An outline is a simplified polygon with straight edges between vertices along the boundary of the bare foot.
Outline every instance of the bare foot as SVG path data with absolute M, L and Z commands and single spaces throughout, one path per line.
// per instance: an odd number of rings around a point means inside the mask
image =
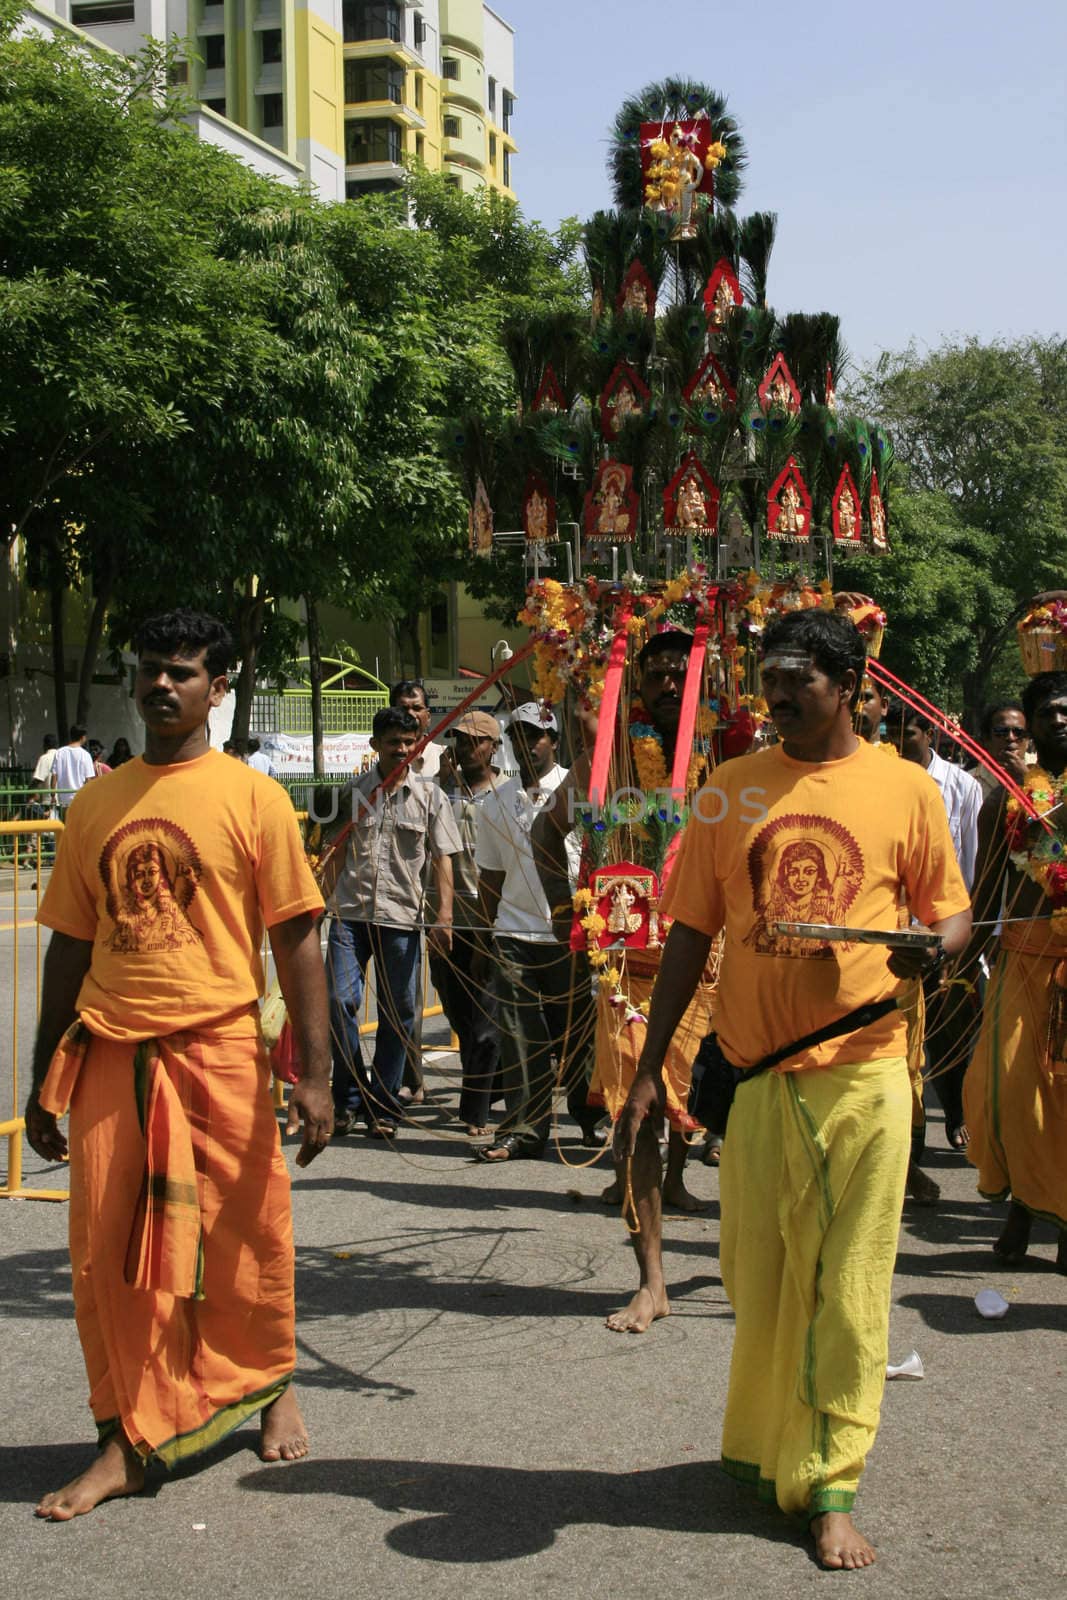
M 690 1214 L 698 1214 L 706 1212 L 710 1209 L 709 1205 L 699 1200 L 686 1189 L 683 1183 L 680 1179 L 675 1183 L 665 1181 L 662 1196 L 663 1207 Z
M 616 1179 L 600 1193 L 599 1198 L 602 1204 L 613 1206 L 622 1205 L 624 1198 L 624 1194 L 620 1181 Z
M 839 1570 L 856 1570 L 873 1565 L 876 1559 L 875 1550 L 858 1530 L 849 1514 L 841 1512 L 828 1512 L 811 1519 L 810 1530 L 815 1542 L 816 1556 L 822 1568 Z
M 924 1172 L 915 1161 L 909 1161 L 906 1184 L 906 1195 L 918 1205 L 928 1207 L 936 1206 L 940 1199 L 941 1191 L 939 1185 Z
M 613 1332 L 644 1333 L 654 1321 L 669 1315 L 669 1306 L 665 1291 L 654 1297 L 652 1291 L 646 1287 L 640 1287 L 626 1308 L 607 1317 L 605 1326 Z
M 89 1468 L 59 1491 L 45 1495 L 35 1508 L 35 1515 L 45 1520 L 64 1521 L 89 1512 L 106 1499 L 136 1494 L 144 1488 L 145 1464 L 123 1434 L 109 1440 Z
M 260 1458 L 265 1461 L 293 1461 L 305 1457 L 310 1449 L 306 1427 L 292 1386 L 290 1385 L 278 1398 L 263 1410 L 261 1420 Z
M 993 1248 L 995 1252 L 1009 1264 L 1018 1264 L 1025 1258 L 1030 1241 L 1031 1221 L 1029 1213 L 1021 1206 L 1013 1201 L 1009 1208 L 1008 1216 L 1003 1229 Z

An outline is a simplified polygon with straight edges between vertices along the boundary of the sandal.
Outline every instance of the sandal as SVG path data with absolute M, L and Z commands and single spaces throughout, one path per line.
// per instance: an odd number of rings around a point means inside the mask
M 397 1134 L 397 1127 L 396 1123 L 379 1122 L 369 1123 L 366 1130 L 369 1137 L 386 1140 L 393 1140 Z
M 508 1134 L 500 1138 L 494 1145 L 480 1148 L 474 1152 L 476 1160 L 496 1164 L 517 1159 L 540 1159 L 543 1154 L 543 1146 L 532 1143 L 515 1134 Z
M 720 1162 L 722 1143 L 722 1138 L 717 1135 L 708 1135 L 700 1159 L 704 1165 L 713 1166 L 718 1166 Z

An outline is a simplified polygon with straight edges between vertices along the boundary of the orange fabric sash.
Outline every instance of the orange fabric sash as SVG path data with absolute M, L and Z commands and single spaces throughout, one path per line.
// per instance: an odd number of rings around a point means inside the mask
M 182 1081 L 179 1045 L 181 1034 L 168 1039 L 141 1041 L 132 1048 L 133 1084 L 145 1146 L 145 1162 L 141 1188 L 132 1221 L 125 1262 L 125 1280 L 134 1288 L 162 1291 L 183 1298 L 203 1299 L 203 1263 L 200 1176 L 197 1172 L 188 1113 L 177 1084 Z M 41 1107 L 59 1117 L 66 1113 L 94 1035 L 78 1020 L 67 1030 L 53 1058 L 40 1093 Z

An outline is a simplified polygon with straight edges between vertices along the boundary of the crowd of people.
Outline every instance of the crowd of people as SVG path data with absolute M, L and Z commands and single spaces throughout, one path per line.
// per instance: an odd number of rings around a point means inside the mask
M 994 774 L 965 772 L 911 707 L 888 703 L 867 673 L 863 640 L 847 615 L 794 612 L 767 625 L 760 668 L 772 737 L 753 749 L 753 726 L 742 719 L 695 744 L 685 783 L 690 819 L 658 859 L 655 894 L 642 899 L 649 816 L 635 813 L 614 837 L 607 917 L 574 915 L 593 882 L 574 812 L 589 790 L 596 712 L 563 726 L 563 708 L 535 700 L 467 712 L 433 745 L 424 688 L 404 679 L 373 719 L 373 764 L 350 781 L 316 825 L 317 886 L 287 796 L 247 751 L 209 749 L 206 712 L 225 694 L 229 639 L 212 619 L 181 611 L 145 624 L 138 639 L 137 704 L 146 726 L 145 757 L 84 788 L 70 814 L 39 919 L 52 930 L 26 1135 L 48 1160 L 70 1152 L 76 1308 L 103 1451 L 88 1472 L 40 1502 L 37 1514 L 60 1521 L 141 1486 L 146 1460 L 180 1461 L 258 1410 L 264 1459 L 298 1459 L 308 1444 L 290 1381 L 295 1361 L 288 1196 L 256 1022 L 263 929 L 268 930 L 303 1069 L 290 1097 L 289 1128 L 304 1127 L 299 1165 L 358 1130 L 395 1142 L 423 1096 L 421 956 L 459 1047 L 457 1132 L 488 1165 L 544 1156 L 567 1108 L 582 1146 L 609 1145 L 615 1172 L 603 1198 L 622 1207 L 635 1248 L 638 1288 L 609 1328 L 642 1334 L 669 1310 L 661 1247 L 664 1210 L 695 1208 L 683 1171 L 694 1150 L 720 1170 L 722 1274 L 738 1321 L 721 1456 L 726 1470 L 806 1518 L 825 1567 L 859 1569 L 875 1557 L 850 1515 L 878 1421 L 899 1221 L 905 1197 L 936 1204 L 938 1191 L 922 1171 L 925 1081 L 940 1098 L 949 1147 L 975 1164 L 982 1194 L 1012 1201 L 996 1250 L 1009 1263 L 1023 1258 L 1035 1214 L 1059 1225 L 1058 1266 L 1067 1271 L 1067 952 L 1045 880 L 1043 836 Z M 983 746 L 1040 811 L 1061 804 L 1067 784 L 1067 673 L 1043 673 L 983 716 Z M 672 773 L 693 638 L 674 627 L 648 639 L 636 659 L 620 724 Z M 254 1330 L 233 1279 L 242 1238 L 255 1233 L 260 1285 Z M 197 1184 L 241 1169 L 232 1198 L 207 1206 Z M 364 995 L 373 967 L 377 1018 L 372 1045 L 364 1046 Z M 74 729 L 62 777 L 91 761 Z M 205 1363 L 188 1373 L 178 1350 L 191 1333 Z M 838 936 L 835 925 L 883 936 L 883 943 Z M 316 920 L 324 897 L 330 918 L 324 953 Z M 670 933 L 646 939 L 650 906 Z M 699 802 L 714 780 L 715 817 Z M 504 739 L 517 772 L 501 772 Z

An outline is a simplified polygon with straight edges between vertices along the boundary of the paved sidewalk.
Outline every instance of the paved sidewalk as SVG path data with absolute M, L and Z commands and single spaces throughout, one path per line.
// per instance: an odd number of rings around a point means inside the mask
M 713 1207 L 707 1218 L 668 1220 L 666 1251 L 674 1314 L 643 1337 L 611 1335 L 601 1325 L 635 1277 L 622 1223 L 595 1200 L 606 1173 L 564 1169 L 556 1159 L 494 1167 L 472 1164 L 434 1103 L 394 1150 L 358 1137 L 336 1143 L 295 1183 L 301 1388 L 315 1453 L 305 1464 L 265 1467 L 254 1456 L 255 1430 L 244 1429 L 198 1467 L 151 1476 L 149 1492 L 62 1527 L 34 1522 L 32 1500 L 78 1471 L 91 1430 L 69 1295 L 64 1206 L 0 1201 L 0 1393 L 3 1397 L 0 1520 L 4 1592 L 15 1600 L 171 1595 L 260 1600 L 266 1596 L 497 1600 L 522 1588 L 540 1596 L 794 1597 L 831 1584 L 894 1600 L 1026 1596 L 1028 1600 L 1062 1600 L 1067 1591 L 1064 1462 L 1067 1457 L 1067 1280 L 1051 1271 L 1051 1230 L 1035 1228 L 1034 1264 L 1024 1270 L 1001 1271 L 990 1251 L 1002 1210 L 979 1202 L 969 1167 L 936 1148 L 928 1168 L 946 1190 L 939 1211 L 905 1211 L 890 1343 L 895 1361 L 918 1349 L 927 1378 L 890 1384 L 856 1519 L 880 1549 L 879 1566 L 859 1576 L 820 1573 L 791 1525 L 729 1482 L 716 1465 L 733 1321 L 717 1273 L 717 1174 L 696 1165 L 690 1184 Z M 972 1300 L 982 1286 L 997 1287 L 1012 1304 L 1003 1323 L 982 1322 Z M 586 1158 L 565 1126 L 567 1159 Z

